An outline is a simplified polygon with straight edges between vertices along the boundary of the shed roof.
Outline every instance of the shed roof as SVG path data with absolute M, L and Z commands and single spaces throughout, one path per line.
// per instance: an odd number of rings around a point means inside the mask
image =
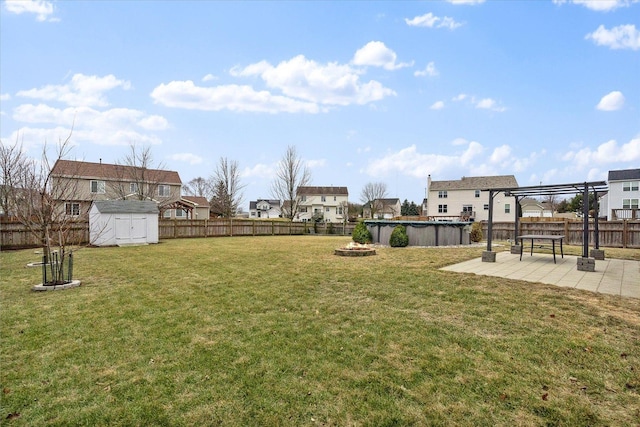
M 431 181 L 429 191 L 454 190 L 474 190 L 496 188 L 511 188 L 519 186 L 514 175 L 502 175 L 500 176 L 463 177 L 459 180 Z
M 96 208 L 98 212 L 103 213 L 148 213 L 157 215 L 159 211 L 157 204 L 151 201 L 118 200 L 108 200 L 104 201 L 93 201 L 92 209 Z
M 632 180 L 640 179 L 640 168 L 638 169 L 615 170 L 609 171 L 608 177 L 608 181 Z
M 183 200 L 193 204 L 194 206 L 199 207 L 197 206 L 204 207 L 210 207 L 210 203 L 209 202 L 205 197 L 197 196 L 181 196 Z

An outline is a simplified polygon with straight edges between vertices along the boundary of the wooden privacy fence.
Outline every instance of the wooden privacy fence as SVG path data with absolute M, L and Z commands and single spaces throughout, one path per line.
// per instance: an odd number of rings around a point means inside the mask
M 159 221 L 159 239 L 202 237 L 288 235 L 319 234 L 351 235 L 356 224 L 319 223 L 315 224 L 311 223 L 279 221 L 234 219 L 196 220 L 163 220 Z M 640 220 L 635 220 L 599 221 L 600 247 L 640 248 Z M 562 221 L 524 221 L 519 223 L 520 230 L 518 234 L 565 234 L 565 243 L 571 245 L 582 245 L 583 220 L 564 220 Z M 0 249 L 14 249 L 40 246 L 39 238 L 28 231 L 22 224 L 15 222 L 0 222 Z M 493 222 L 493 240 L 514 240 L 514 222 Z M 73 224 L 70 242 L 86 245 L 89 241 L 89 228 L 88 221 L 79 221 Z M 594 246 L 594 224 L 590 222 L 590 245 Z M 483 236 L 487 237 L 487 223 L 483 221 Z
M 355 226 L 354 223 L 341 224 L 333 223 L 311 223 L 280 221 L 233 219 L 195 220 L 172 220 L 160 219 L 159 224 L 159 239 L 210 237 L 237 236 L 301 235 L 306 234 L 351 235 Z M 14 249 L 36 247 L 41 246 L 38 236 L 33 235 L 22 224 L 15 222 L 0 222 L 0 249 Z M 73 222 L 72 231 L 72 239 L 67 240 L 73 244 L 89 244 L 89 225 L 88 220 Z
M 598 226 L 600 247 L 636 248 L 640 248 L 640 220 L 617 220 L 615 221 L 599 221 Z M 519 222 L 519 230 L 518 235 L 533 234 L 556 234 L 565 236 L 564 244 L 573 245 L 582 245 L 584 221 L 580 220 L 566 220 L 556 221 L 546 220 L 542 221 L 525 221 Z M 514 222 L 494 222 L 492 226 L 493 232 L 492 239 L 497 240 L 515 240 Z M 592 220 L 589 224 L 589 246 L 595 246 L 595 225 Z M 487 223 L 483 220 L 483 236 L 488 236 Z

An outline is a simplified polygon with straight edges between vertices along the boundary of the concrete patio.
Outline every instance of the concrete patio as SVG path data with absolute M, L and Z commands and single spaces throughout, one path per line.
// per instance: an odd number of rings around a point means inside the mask
M 578 257 L 565 255 L 562 259 L 558 253 L 556 265 L 551 254 L 536 254 L 532 256 L 524 254 L 521 262 L 519 255 L 503 252 L 497 252 L 496 262 L 483 262 L 479 258 L 442 268 L 442 270 L 506 278 L 547 284 L 627 297 L 640 298 L 640 261 L 612 259 L 596 260 L 595 265 L 595 272 L 578 271 L 576 266 Z

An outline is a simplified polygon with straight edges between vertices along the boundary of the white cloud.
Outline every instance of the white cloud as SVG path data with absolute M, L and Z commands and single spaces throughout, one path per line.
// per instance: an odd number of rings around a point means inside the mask
M 614 111 L 619 110 L 624 106 L 625 99 L 624 95 L 619 91 L 613 91 L 608 94 L 602 97 L 596 108 L 602 111 Z
M 48 101 L 53 101 L 62 102 L 72 106 L 105 106 L 109 105 L 103 93 L 118 87 L 127 90 L 131 87 L 130 82 L 118 79 L 112 75 L 108 75 L 103 77 L 95 76 L 89 76 L 82 74 L 75 74 L 69 83 L 64 85 L 47 85 L 39 89 L 34 89 L 19 91 L 17 96 Z
M 151 96 L 156 103 L 169 107 L 180 108 L 195 110 L 214 111 L 228 110 L 236 112 L 255 112 L 276 113 L 283 112 L 296 113 L 300 112 L 317 113 L 321 111 L 320 107 L 315 103 L 305 102 L 282 96 L 273 95 L 267 91 L 257 91 L 249 86 L 227 85 L 212 87 L 198 87 L 191 81 L 173 81 L 166 84 L 161 84 L 152 91 Z
M 443 101 L 437 101 L 431 105 L 430 108 L 430 109 L 435 110 L 439 110 L 443 109 L 445 105 Z
M 474 171 L 479 163 L 479 156 L 483 153 L 484 149 L 478 142 L 472 141 L 467 143 L 464 150 L 453 155 L 429 154 L 419 152 L 415 144 L 395 152 L 389 153 L 385 156 L 381 158 L 372 160 L 362 172 L 373 177 L 382 177 L 397 173 L 411 177 L 424 179 L 430 174 L 442 175 L 448 173 L 452 170 L 467 171 L 461 173 L 468 173 L 468 171 Z
M 553 4 L 563 4 L 568 2 L 586 7 L 587 8 L 596 11 L 603 11 L 605 12 L 614 10 L 621 7 L 628 7 L 630 4 L 638 2 L 638 0 L 553 0 Z
M 453 18 L 447 17 L 439 17 L 430 12 L 424 15 L 418 16 L 411 19 L 405 18 L 406 24 L 410 26 L 426 27 L 431 28 L 445 28 L 453 30 L 463 25 L 462 23 L 456 22 Z
M 218 78 L 218 77 L 212 74 L 206 74 L 202 79 L 203 82 L 211 81 L 219 79 Z
M 619 162 L 628 163 L 640 161 L 640 135 L 627 143 L 620 146 L 615 140 L 610 140 L 600 145 L 594 150 L 589 147 L 587 147 L 574 151 L 570 151 L 565 154 L 562 159 L 575 165 L 577 168 L 582 169 L 595 165 Z
M 315 169 L 324 167 L 326 164 L 326 159 L 318 159 L 316 160 L 309 160 L 305 162 L 307 167 L 311 169 Z
M 395 52 L 387 47 L 383 42 L 377 41 L 371 41 L 361 48 L 357 50 L 352 61 L 355 65 L 368 66 L 377 66 L 389 70 L 394 70 L 413 65 L 413 63 L 396 63 L 397 59 L 397 56 Z
M 11 99 L 11 95 L 7 93 L 5 94 L 0 94 L 0 101 L 7 101 Z
M 435 66 L 434 62 L 429 62 L 424 70 L 415 71 L 413 76 L 420 77 L 427 76 L 434 77 L 439 75 L 439 73 Z
M 320 64 L 299 55 L 289 60 L 280 62 L 276 67 L 265 61 L 260 61 L 243 68 L 236 66 L 230 70 L 230 74 L 235 77 L 260 77 L 270 89 L 281 91 L 288 98 L 278 97 L 268 92 L 260 92 L 261 96 L 265 101 L 275 99 L 289 108 L 285 109 L 278 106 L 256 109 L 260 104 L 253 100 L 242 110 L 249 111 L 267 111 L 274 112 L 285 111 L 314 113 L 320 111 L 327 111 L 327 106 L 339 105 L 366 104 L 391 96 L 396 96 L 395 92 L 374 80 L 364 82 L 359 78 L 365 71 L 356 69 L 347 64 L 332 63 Z M 384 64 L 393 64 L 396 68 L 404 64 L 395 64 L 395 53 L 388 51 L 394 54 L 386 57 L 382 56 L 385 60 Z M 251 88 L 244 85 L 243 92 L 250 92 Z M 360 58 L 364 64 L 366 58 L 364 53 Z M 235 101 L 234 97 L 229 94 L 228 101 Z M 372 55 L 368 58 L 372 63 L 376 57 Z M 230 88 L 239 88 L 239 86 L 226 86 Z M 199 98 L 196 102 L 203 102 Z M 191 93 L 190 99 L 194 97 Z
M 57 21 L 58 19 L 51 17 L 54 11 L 53 2 L 41 0 L 4 0 L 5 8 L 8 12 L 16 14 L 28 13 L 35 14 L 38 21 Z
M 276 165 L 257 164 L 251 168 L 247 167 L 242 171 L 241 176 L 244 178 L 250 178 L 254 177 L 264 179 L 269 179 L 275 176 Z
M 203 158 L 199 156 L 195 155 L 191 153 L 178 153 L 168 156 L 169 159 L 175 161 L 188 163 L 191 165 L 201 164 L 203 162 Z
M 77 142 L 83 142 L 102 145 L 128 145 L 133 142 L 145 144 L 157 144 L 161 142 L 157 136 L 148 134 L 148 130 L 160 130 L 167 127 L 167 120 L 160 116 L 146 115 L 143 111 L 123 108 L 115 108 L 101 111 L 88 107 L 71 107 L 60 109 L 43 104 L 22 104 L 14 109 L 12 118 L 18 122 L 34 125 L 22 128 L 19 133 L 21 139 L 38 138 L 30 143 L 38 145 L 46 140 L 50 142 L 57 141 L 58 137 L 73 126 L 72 139 Z M 43 125 L 49 125 L 49 127 L 37 127 Z
M 493 151 L 490 157 L 490 161 L 493 163 L 500 164 L 507 161 L 511 158 L 511 147 L 507 145 L 503 145 L 499 147 L 496 147 Z
M 141 119 L 137 124 L 141 127 L 147 130 L 164 130 L 169 127 L 168 122 L 164 117 L 156 115 L 151 115 L 153 116 L 148 116 Z
M 452 101 L 457 102 L 462 101 L 468 98 L 469 97 L 467 94 L 461 93 L 452 98 Z
M 498 105 L 496 101 L 490 98 L 485 98 L 475 103 L 475 107 L 479 109 L 487 109 L 489 110 L 498 112 L 502 112 L 506 111 L 506 108 Z
M 640 49 L 640 31 L 636 29 L 635 25 L 629 24 L 631 25 L 622 25 L 615 27 L 610 30 L 606 29 L 603 25 L 600 25 L 597 30 L 586 35 L 584 39 L 591 39 L 596 45 L 608 47 L 612 49 L 627 49 L 636 50 Z

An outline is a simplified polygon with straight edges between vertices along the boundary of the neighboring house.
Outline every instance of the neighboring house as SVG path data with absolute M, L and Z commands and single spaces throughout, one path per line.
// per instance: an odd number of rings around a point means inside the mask
M 520 205 L 522 213 L 522 217 L 554 217 L 554 212 L 550 207 L 548 203 L 539 201 L 533 198 L 524 198 L 520 201 Z
M 281 215 L 281 205 L 280 200 L 268 199 L 259 199 L 256 201 L 250 201 L 249 208 L 249 217 L 253 219 L 262 218 L 260 219 L 271 218 L 279 218 Z
M 435 220 L 470 220 L 479 221 L 488 220 L 489 206 L 489 191 L 481 191 L 490 189 L 505 188 L 517 188 L 518 184 L 514 175 L 475 177 L 463 177 L 459 180 L 439 181 L 432 181 L 429 174 L 427 192 L 428 196 L 427 211 L 427 216 Z M 493 221 L 514 221 L 516 212 L 516 199 L 512 196 L 506 196 L 502 192 L 494 197 L 493 212 Z
M 77 216 L 87 213 L 93 201 L 100 200 L 138 200 L 142 198 L 156 202 L 159 206 L 161 211 L 181 208 L 190 209 L 190 206 L 182 206 L 180 199 L 180 194 L 182 183 L 178 173 L 174 171 L 142 168 L 112 164 L 65 160 L 58 160 L 52 170 L 52 194 L 60 203 L 59 207 L 68 215 Z
M 181 202 L 184 206 L 169 211 L 165 211 L 163 214 L 164 218 L 189 219 L 205 220 L 210 218 L 210 203 L 205 197 L 197 196 L 181 196 Z
M 336 222 L 344 222 L 347 218 L 348 196 L 348 191 L 347 187 L 336 187 L 332 186 L 326 187 L 318 187 L 306 186 L 297 188 L 296 195 L 298 202 L 299 211 L 293 221 L 311 221 Z
M 640 219 L 640 169 L 628 169 L 624 170 L 615 170 L 609 171 L 608 178 L 609 191 L 601 200 L 600 214 L 606 214 L 608 220 L 629 219 Z
M 376 219 L 392 219 L 401 215 L 401 204 L 399 198 L 387 198 L 383 199 L 377 199 L 370 203 L 366 203 L 363 207 L 363 218 L 373 218 L 374 215 Z M 374 208 L 372 211 L 372 204 Z

